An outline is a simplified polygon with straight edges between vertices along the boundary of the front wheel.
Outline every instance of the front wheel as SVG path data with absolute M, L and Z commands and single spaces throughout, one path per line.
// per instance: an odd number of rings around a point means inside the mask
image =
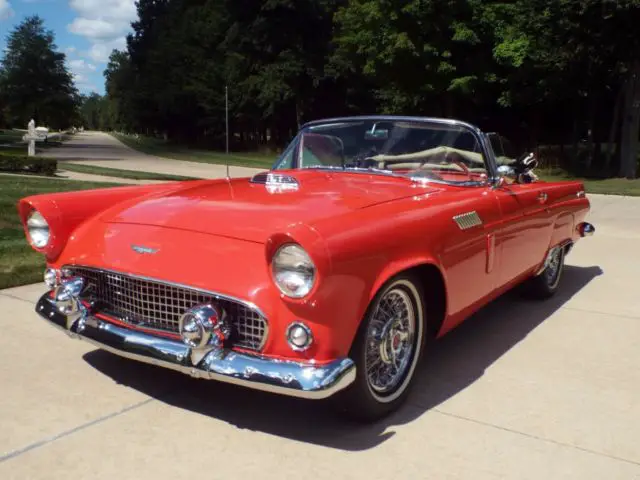
M 357 372 L 356 380 L 338 399 L 340 409 L 351 417 L 366 421 L 376 420 L 396 410 L 407 397 L 417 365 L 424 349 L 424 341 L 426 328 L 425 311 L 425 303 L 420 284 L 414 276 L 406 274 L 400 274 L 389 281 L 382 287 L 371 302 L 356 336 L 350 355 L 356 364 Z

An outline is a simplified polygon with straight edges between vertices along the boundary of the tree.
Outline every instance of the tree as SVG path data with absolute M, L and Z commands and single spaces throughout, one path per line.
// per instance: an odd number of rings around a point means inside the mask
M 2 73 L 0 77 L 0 93 L 3 103 L 6 107 L 9 122 L 14 125 L 26 125 L 30 118 L 34 118 L 38 124 L 46 125 L 52 128 L 61 128 L 69 126 L 77 117 L 78 93 L 74 85 L 72 76 L 65 66 L 65 55 L 57 51 L 52 31 L 45 30 L 43 20 L 37 16 L 28 17 L 9 34 L 5 53 L 2 59 Z
M 109 113 L 109 100 L 106 96 L 102 96 L 94 92 L 87 96 L 83 95 L 81 97 L 80 113 L 83 125 L 86 129 L 93 130 L 111 130 L 111 119 Z
M 114 49 L 110 55 L 106 70 L 104 71 L 106 96 L 105 118 L 105 128 L 122 131 L 134 130 L 141 127 L 138 121 L 138 113 L 135 108 L 134 99 L 139 90 L 136 86 L 133 71 L 128 53 Z
M 383 111 L 390 113 L 427 113 L 433 115 L 454 115 L 456 95 L 468 95 L 473 93 L 484 72 L 478 68 L 476 53 L 480 51 L 480 40 L 474 29 L 471 6 L 467 0 L 418 0 L 404 1 L 352 0 L 337 11 L 336 19 L 335 51 L 332 62 L 343 75 L 362 74 L 373 82 Z

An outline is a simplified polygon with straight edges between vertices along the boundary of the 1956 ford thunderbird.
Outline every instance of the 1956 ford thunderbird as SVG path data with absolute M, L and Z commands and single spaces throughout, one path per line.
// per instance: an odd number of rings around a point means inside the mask
M 559 288 L 565 256 L 579 238 L 594 234 L 594 226 L 584 221 L 590 207 L 581 182 L 573 181 L 549 183 L 536 179 L 534 155 L 512 158 L 496 154 L 500 138 L 461 121 L 423 117 L 363 116 L 315 121 L 304 125 L 271 169 L 250 178 L 204 180 L 37 195 L 21 199 L 18 208 L 30 244 L 47 258 L 44 280 L 48 290 L 37 303 L 36 312 L 49 323 L 114 354 L 183 372 L 190 375 L 308 399 L 333 398 L 343 411 L 370 421 L 395 410 L 406 398 L 428 342 L 445 334 L 482 306 L 517 285 L 534 297 L 547 298 Z

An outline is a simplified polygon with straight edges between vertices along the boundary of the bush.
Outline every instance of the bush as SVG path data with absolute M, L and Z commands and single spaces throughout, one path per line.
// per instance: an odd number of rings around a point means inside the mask
M 55 175 L 57 168 L 57 160 L 52 158 L 36 157 L 32 157 L 14 154 L 6 154 L 0 155 L 0 171 L 8 172 L 37 174 L 51 176 Z

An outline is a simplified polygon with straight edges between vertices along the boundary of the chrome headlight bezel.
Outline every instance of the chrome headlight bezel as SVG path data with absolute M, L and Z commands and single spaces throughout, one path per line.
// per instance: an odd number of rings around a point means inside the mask
M 282 294 L 293 299 L 298 299 L 303 298 L 311 292 L 315 284 L 317 276 L 317 269 L 309 254 L 299 244 L 293 243 L 287 243 L 280 246 L 274 254 L 271 260 L 271 268 L 272 280 Z
M 42 249 L 49 245 L 51 238 L 50 226 L 42 214 L 36 210 L 32 210 L 28 216 L 26 222 L 26 228 L 30 242 L 35 248 Z

